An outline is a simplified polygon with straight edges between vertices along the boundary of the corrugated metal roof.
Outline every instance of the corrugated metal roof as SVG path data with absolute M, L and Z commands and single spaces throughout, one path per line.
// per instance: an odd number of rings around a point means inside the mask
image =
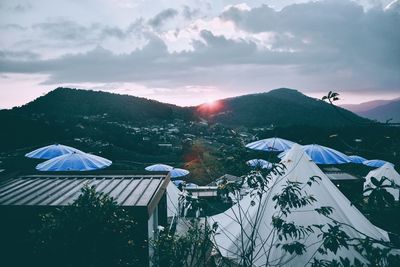
M 123 206 L 148 206 L 160 190 L 165 190 L 166 186 L 166 175 L 31 175 L 27 176 L 22 176 L 11 180 L 0 185 L 0 205 L 51 206 L 62 206 L 70 204 L 80 195 L 82 187 L 86 185 L 95 187 L 97 191 L 107 193 L 115 199 L 117 203 Z
M 352 181 L 361 179 L 348 173 L 342 172 L 326 172 L 328 173 L 324 173 L 328 176 L 329 179 L 334 180 L 354 180 Z

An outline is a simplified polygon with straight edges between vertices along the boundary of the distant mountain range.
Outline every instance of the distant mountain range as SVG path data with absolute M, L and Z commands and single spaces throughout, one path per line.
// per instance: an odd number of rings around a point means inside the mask
M 366 120 L 342 108 L 336 109 L 330 105 L 320 100 L 308 97 L 295 90 L 283 88 L 264 93 L 247 95 L 220 100 L 214 103 L 205 104 L 194 107 L 181 107 L 138 97 L 86 90 L 59 88 L 23 106 L 14 108 L 10 110 L 0 110 L 0 123 L 8 126 L 0 132 L 0 147 L 11 149 L 48 141 L 62 140 L 79 136 L 86 136 L 94 139 L 115 140 L 121 144 L 130 143 L 134 146 L 136 141 L 132 140 L 120 126 L 126 124 L 130 126 L 135 125 L 141 126 L 156 125 L 160 122 L 166 122 L 178 119 L 184 122 L 206 120 L 211 123 L 219 123 L 227 126 L 238 127 L 245 127 L 284 126 L 304 125 L 322 127 L 351 125 L 355 122 L 365 122 Z M 118 137 L 119 132 L 125 139 Z M 113 122 L 119 125 L 119 127 L 113 126 Z
M 399 123 L 400 121 L 400 98 L 389 100 L 378 100 L 361 103 L 359 104 L 341 105 L 341 107 L 351 111 L 363 117 L 364 117 L 382 122 L 386 122 L 387 121 Z

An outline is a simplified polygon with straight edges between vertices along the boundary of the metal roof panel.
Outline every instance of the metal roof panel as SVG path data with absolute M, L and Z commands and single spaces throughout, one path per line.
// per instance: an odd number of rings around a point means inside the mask
M 158 191 L 164 189 L 160 186 L 170 179 L 165 175 L 80 175 L 40 175 L 20 176 L 0 185 L 0 205 L 48 206 L 62 206 L 70 204 L 80 195 L 81 190 L 85 185 L 94 186 L 97 191 L 109 194 L 112 197 L 121 205 L 126 206 L 147 206 L 151 202 Z

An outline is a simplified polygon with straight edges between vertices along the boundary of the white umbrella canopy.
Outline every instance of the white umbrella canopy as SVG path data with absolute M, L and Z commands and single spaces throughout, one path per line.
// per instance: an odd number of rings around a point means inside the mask
M 285 139 L 274 137 L 275 138 L 270 138 L 264 139 L 247 144 L 246 147 L 254 150 L 258 150 L 272 152 L 276 152 L 289 150 L 295 143 L 291 141 Z
M 111 165 L 112 161 L 98 156 L 86 153 L 80 152 L 74 152 L 72 153 L 66 154 L 46 161 L 36 166 L 36 169 L 40 171 L 87 171 L 105 168 Z
M 177 168 L 172 168 L 174 169 L 170 170 L 170 177 L 172 178 L 176 178 L 185 176 L 189 174 L 190 172 L 188 170 Z
M 155 164 L 153 165 L 147 166 L 145 169 L 145 170 L 150 171 L 170 171 L 174 168 L 173 167 L 165 164 Z
M 54 144 L 52 145 L 46 146 L 35 150 L 26 154 L 25 153 L 25 157 L 31 158 L 42 159 L 50 159 L 63 155 L 75 152 L 83 152 L 79 150 L 78 149 L 60 144 Z

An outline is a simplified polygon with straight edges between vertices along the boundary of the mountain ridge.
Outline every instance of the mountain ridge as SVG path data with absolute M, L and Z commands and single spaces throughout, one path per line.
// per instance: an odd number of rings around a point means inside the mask
M 56 142 L 60 140 L 81 137 L 107 141 L 113 140 L 122 146 L 129 144 L 136 148 L 136 143 L 141 141 L 131 139 L 130 132 L 135 127 L 144 127 L 172 123 L 178 119 L 188 125 L 193 122 L 198 122 L 203 119 L 212 124 L 218 123 L 230 127 L 243 127 L 298 126 L 332 127 L 350 125 L 356 122 L 365 122 L 365 119 L 343 109 L 339 112 L 329 104 L 320 100 L 309 97 L 296 90 L 285 88 L 276 89 L 269 92 L 259 93 L 218 100 L 214 103 L 209 103 L 191 107 L 181 107 L 143 98 L 126 95 L 120 95 L 107 92 L 65 88 L 59 88 L 24 105 L 8 110 L 0 110 L 0 123 L 9 127 L 0 132 L 0 147 L 11 149 L 18 147 L 29 146 L 41 142 Z
M 400 97 L 389 100 L 375 100 L 353 105 L 341 105 L 341 107 L 349 110 L 355 113 L 360 116 L 365 117 L 369 119 L 376 120 L 382 122 L 386 122 L 388 121 L 398 123 L 400 122 Z
M 390 103 L 393 102 L 400 100 L 400 96 L 399 98 L 397 98 L 386 100 L 375 100 L 364 102 L 357 104 L 344 104 L 339 106 L 343 108 L 344 108 L 351 111 L 355 113 L 360 112 L 365 112 L 367 111 Z
M 198 106 L 197 111 L 204 117 L 213 122 L 217 122 L 233 126 L 241 126 L 256 127 L 262 125 L 268 125 L 272 124 L 281 126 L 298 125 L 333 126 L 341 126 L 348 125 L 355 122 L 366 122 L 367 120 L 339 107 L 336 109 L 329 104 L 321 100 L 306 96 L 296 89 L 280 88 L 268 92 L 253 94 L 218 100 L 216 110 L 209 108 L 209 104 L 203 104 Z
M 28 116 L 37 119 L 41 117 L 48 120 L 61 120 L 66 117 L 76 120 L 92 116 L 104 116 L 109 120 L 134 122 L 139 124 L 144 122 L 176 119 L 191 120 L 206 119 L 212 123 L 220 123 L 232 126 L 243 126 L 254 127 L 273 124 L 282 126 L 293 125 L 337 126 L 350 124 L 355 121 L 363 122 L 366 120 L 344 109 L 340 108 L 341 115 L 329 104 L 321 100 L 307 96 L 297 90 L 288 88 L 280 88 L 265 92 L 239 96 L 217 100 L 213 103 L 206 103 L 196 106 L 182 107 L 153 100 L 129 95 L 122 95 L 108 92 L 66 88 L 60 87 L 24 105 L 6 111 L 15 115 Z M 349 117 L 349 122 L 344 118 L 343 114 Z

